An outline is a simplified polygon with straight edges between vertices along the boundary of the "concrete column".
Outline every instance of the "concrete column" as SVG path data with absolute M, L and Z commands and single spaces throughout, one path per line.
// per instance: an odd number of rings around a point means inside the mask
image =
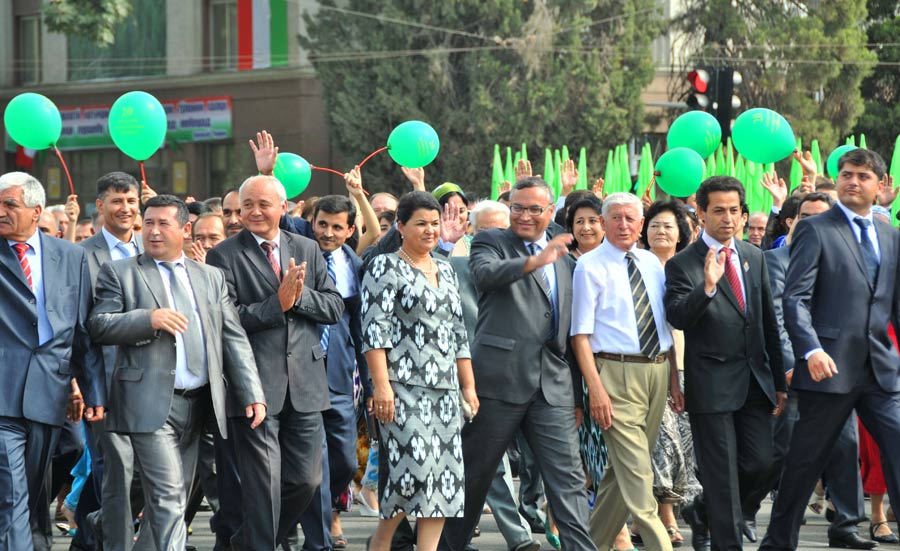
M 166 42 L 167 76 L 179 76 L 195 74 L 202 72 L 203 66 L 202 60 L 203 52 L 203 2 L 196 1 L 166 0 Z
M 13 61 L 14 61 L 15 43 L 15 20 L 12 0 L 0 0 L 0 88 L 11 87 L 14 83 L 15 77 Z

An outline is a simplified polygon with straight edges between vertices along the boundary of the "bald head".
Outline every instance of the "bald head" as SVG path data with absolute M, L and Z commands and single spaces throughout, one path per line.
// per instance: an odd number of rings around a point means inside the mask
M 278 235 L 280 219 L 287 211 L 287 202 L 284 188 L 276 178 L 269 176 L 254 176 L 244 181 L 239 189 L 241 220 L 244 227 L 259 237 L 269 240 L 273 239 Z

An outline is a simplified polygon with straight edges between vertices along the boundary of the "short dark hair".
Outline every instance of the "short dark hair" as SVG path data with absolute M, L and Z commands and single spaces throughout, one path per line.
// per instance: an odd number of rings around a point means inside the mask
M 547 193 L 551 203 L 554 202 L 555 193 L 548 183 L 543 180 L 541 177 L 531 176 L 518 179 L 512 188 L 510 194 L 510 199 L 513 192 L 526 189 L 535 188 L 539 188 L 544 189 Z
M 556 211 L 554 215 L 554 222 L 564 227 L 572 227 L 568 222 L 569 218 L 570 208 L 573 204 L 582 200 L 588 197 L 596 197 L 590 190 L 573 190 L 570 194 L 565 197 L 564 205 L 562 209 Z
M 222 224 L 223 234 L 226 230 L 224 220 L 224 219 L 221 215 L 213 211 L 209 211 L 199 215 L 192 226 L 191 233 L 192 239 L 193 239 L 199 222 L 203 220 L 210 219 L 217 219 Z
M 571 233 L 576 211 L 582 208 L 589 208 L 596 212 L 597 216 L 602 216 L 602 201 L 591 193 L 588 191 L 589 195 L 577 200 L 566 208 L 565 226 L 570 233 Z
M 431 193 L 420 191 L 414 191 L 405 194 L 400 198 L 396 214 L 398 222 L 405 224 L 409 221 L 413 213 L 417 210 L 423 209 L 436 211 L 440 213 L 442 211 L 441 206 Z
M 76 222 L 76 226 L 89 225 L 93 224 L 94 220 L 91 220 L 93 219 L 89 217 L 87 218 L 81 218 Z
M 836 184 L 832 181 L 822 176 L 817 176 L 815 187 L 815 191 L 826 190 L 836 190 L 837 188 Z
M 378 220 L 387 222 L 388 225 L 393 225 L 396 220 L 396 215 L 395 211 L 386 210 L 378 214 Z
M 817 201 L 824 202 L 833 208 L 835 202 L 831 195 L 821 192 L 812 192 L 805 195 L 798 205 L 798 213 L 803 204 L 810 202 Z
M 676 244 L 676 252 L 680 252 L 683 249 L 690 243 L 691 235 L 691 227 L 688 220 L 688 211 L 678 202 L 674 200 L 666 201 L 659 200 L 650 205 L 644 214 L 644 222 L 641 234 L 640 239 L 644 246 L 649 249 L 648 234 L 648 227 L 653 218 L 664 212 L 669 212 L 674 215 L 679 235 Z
M 803 198 L 796 196 L 790 196 L 784 202 L 778 215 L 772 237 L 776 239 L 788 233 L 790 229 L 786 221 L 788 219 L 796 219 L 799 213 L 799 208 Z
M 842 155 L 838 160 L 838 169 L 839 173 L 844 164 L 848 163 L 857 166 L 863 166 L 873 171 L 878 179 L 882 178 L 886 171 L 886 166 L 885 162 L 879 154 L 871 150 L 862 148 L 856 148 Z M 836 178 L 838 175 L 831 175 Z
M 509 201 L 510 199 L 510 191 L 505 191 L 499 195 L 497 200 L 501 202 L 504 201 Z
M 203 202 L 198 201 L 194 201 L 186 204 L 189 214 L 195 215 L 199 217 L 200 215 L 211 212 L 211 208 Z
M 97 181 L 96 185 L 97 189 L 97 198 L 102 200 L 106 193 L 111 190 L 118 192 L 125 193 L 133 190 L 140 194 L 140 186 L 136 178 L 129 174 L 119 171 L 114 171 L 101 176 Z
M 184 226 L 189 220 L 189 212 L 187 207 L 183 201 L 174 195 L 162 194 L 164 195 L 158 195 L 148 200 L 145 205 L 145 210 L 152 207 L 177 207 L 176 219 L 180 225 Z
M 745 191 L 742 183 L 734 177 L 726 176 L 713 176 L 702 182 L 696 193 L 695 200 L 700 210 L 706 211 L 709 205 L 709 194 L 715 192 L 738 192 L 739 196 L 739 200 L 742 205 L 745 201 Z
M 317 218 L 319 212 L 322 211 L 328 214 L 334 214 L 347 213 L 348 227 L 355 225 L 356 215 L 356 208 L 353 201 L 349 197 L 340 195 L 328 195 L 320 198 L 315 204 L 313 212 L 313 221 Z
M 209 197 L 203 201 L 210 209 L 214 210 L 222 208 L 222 197 Z

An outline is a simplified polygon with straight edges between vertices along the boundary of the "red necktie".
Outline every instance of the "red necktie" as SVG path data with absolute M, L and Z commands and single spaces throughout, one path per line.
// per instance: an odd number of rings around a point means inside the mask
M 16 251 L 20 265 L 27 280 L 29 285 L 33 290 L 33 284 L 30 265 L 28 260 L 26 254 L 29 249 L 29 245 L 26 243 L 16 243 L 13 247 Z
M 742 312 L 745 312 L 745 305 L 743 293 L 739 277 L 736 269 L 731 261 L 733 250 L 729 247 L 725 247 L 724 250 L 726 254 L 725 271 L 725 275 L 732 290 L 737 300 L 739 306 Z
M 261 242 L 261 247 L 265 250 L 269 264 L 270 264 L 275 274 L 278 281 L 281 281 L 281 271 L 280 267 L 273 254 L 275 247 L 273 243 L 267 241 Z

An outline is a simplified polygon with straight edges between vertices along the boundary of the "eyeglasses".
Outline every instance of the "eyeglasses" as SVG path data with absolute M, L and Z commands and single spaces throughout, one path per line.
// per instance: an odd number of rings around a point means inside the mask
M 537 217 L 542 215 L 546 211 L 552 207 L 552 205 L 550 205 L 543 207 L 537 205 L 525 206 L 514 203 L 509 206 L 511 214 L 516 215 L 520 215 L 526 212 L 533 217 Z

